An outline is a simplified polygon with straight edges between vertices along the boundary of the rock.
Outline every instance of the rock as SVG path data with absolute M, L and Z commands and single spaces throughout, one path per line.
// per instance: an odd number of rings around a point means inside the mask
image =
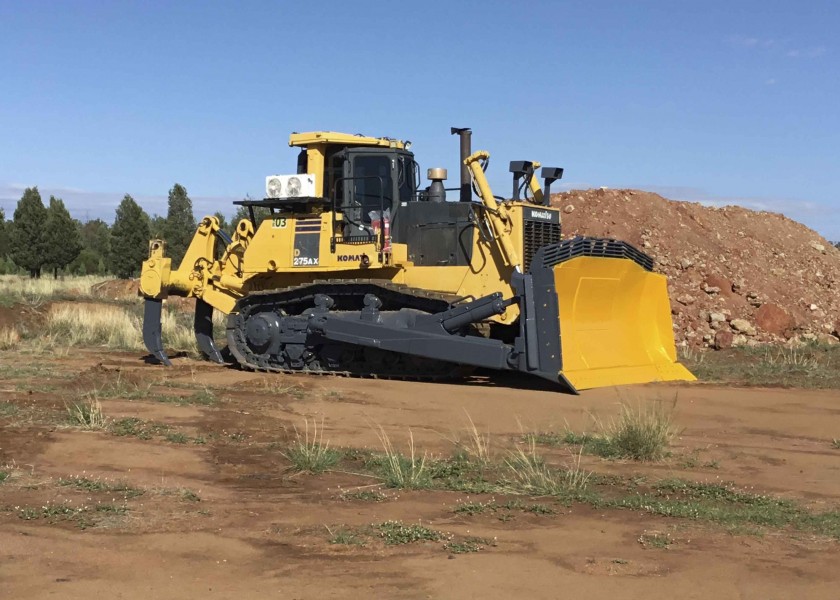
M 742 334 L 734 334 L 732 342 L 732 346 L 735 347 L 745 346 L 747 343 L 747 337 Z
M 721 288 L 716 286 L 710 286 L 706 283 L 703 287 L 703 291 L 704 291 L 708 294 L 712 295 L 717 294 L 721 292 Z
M 724 349 L 731 348 L 733 344 L 734 335 L 728 331 L 722 330 L 717 332 L 714 337 L 714 347 L 719 350 Z
M 696 300 L 696 298 L 688 294 L 682 294 L 676 298 L 677 302 L 678 302 L 684 305 L 689 305 L 693 304 Z
M 726 315 L 721 312 L 712 312 L 708 314 L 708 319 L 710 323 L 720 323 L 726 321 Z
M 768 333 L 781 336 L 783 335 L 794 326 L 794 320 L 786 311 L 777 305 L 769 303 L 759 307 L 755 314 L 755 322 L 758 327 Z
M 818 310 L 818 306 L 817 305 L 812 303 L 812 304 L 809 305 L 809 309 L 812 311 L 814 311 Z
M 725 295 L 729 296 L 733 295 L 733 284 L 727 279 L 719 275 L 712 274 L 707 277 L 705 283 L 710 289 L 718 288 L 718 293 L 722 292 Z
M 690 259 L 686 258 L 682 258 L 679 263 L 680 267 L 684 270 L 686 270 L 691 267 L 693 263 Z
M 563 209 L 566 214 L 568 214 L 572 213 L 575 209 L 575 207 L 573 205 L 569 204 Z
M 830 334 L 824 333 L 818 333 L 817 336 L 817 341 L 822 344 L 829 345 L 835 345 L 840 343 L 840 340 L 834 336 Z
M 732 328 L 739 332 L 746 335 L 755 335 L 756 331 L 755 327 L 748 321 L 744 319 L 733 319 L 730 324 Z
M 815 241 L 811 241 L 813 242 L 810 242 L 810 246 L 815 250 L 819 252 L 824 252 L 825 250 L 825 246 Z

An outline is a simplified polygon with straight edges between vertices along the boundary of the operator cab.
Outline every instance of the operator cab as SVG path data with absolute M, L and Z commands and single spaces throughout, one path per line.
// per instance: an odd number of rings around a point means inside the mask
M 407 246 L 407 258 L 417 266 L 461 266 L 471 264 L 473 241 L 479 221 L 476 213 L 482 206 L 473 202 L 470 178 L 463 160 L 469 155 L 469 129 L 451 129 L 461 138 L 461 188 L 445 188 L 446 169 L 428 169 L 429 186 L 421 191 L 419 167 L 407 141 L 331 132 L 292 133 L 289 145 L 300 148 L 295 175 L 275 175 L 266 178 L 266 199 L 262 201 L 247 200 L 236 202 L 250 207 L 259 206 L 267 208 L 272 212 L 317 215 L 327 212 L 332 213 L 331 249 L 340 244 L 368 244 L 375 240 L 378 231 L 384 245 L 387 240 Z M 460 202 L 447 202 L 447 191 L 460 191 Z
M 324 170 L 325 196 L 333 202 L 344 218 L 344 236 L 367 235 L 371 230 L 372 217 L 387 214 L 392 224 L 397 221 L 400 207 L 416 199 L 419 178 L 413 154 L 405 149 L 358 147 L 336 147 L 326 149 Z
M 446 202 L 445 169 L 429 169 L 431 186 L 421 191 L 419 167 L 409 149 L 411 143 L 389 138 L 377 138 L 331 132 L 291 134 L 290 145 L 302 148 L 297 163 L 298 177 L 314 176 L 315 183 L 312 201 L 342 216 L 335 224 L 333 244 L 369 243 L 375 236 L 375 221 L 384 215 L 388 217 L 391 239 L 395 243 L 407 244 L 408 259 L 419 265 L 464 265 L 470 263 L 475 219 L 470 190 L 466 189 L 467 200 L 463 202 Z

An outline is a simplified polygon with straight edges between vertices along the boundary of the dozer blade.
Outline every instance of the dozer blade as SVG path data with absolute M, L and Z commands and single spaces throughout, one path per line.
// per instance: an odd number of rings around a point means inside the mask
M 198 298 L 196 302 L 194 324 L 194 331 L 198 348 L 207 359 L 220 364 L 224 362 L 220 352 L 217 347 L 213 338 L 213 325 L 212 321 L 213 307 L 202 299 Z
M 648 271 L 631 259 L 580 256 L 554 266 L 554 278 L 558 298 L 562 353 L 562 372 L 577 389 L 584 389 L 636 383 L 671 381 L 692 381 L 696 379 L 685 367 L 677 363 L 666 277 Z
M 143 340 L 147 349 L 158 361 L 167 366 L 171 366 L 171 363 L 163 348 L 161 327 L 162 301 L 158 299 L 146 298 L 144 308 L 143 333 Z

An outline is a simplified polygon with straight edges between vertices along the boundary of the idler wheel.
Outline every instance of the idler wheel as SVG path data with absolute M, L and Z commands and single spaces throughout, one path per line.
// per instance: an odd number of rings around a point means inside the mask
M 256 353 L 263 353 L 267 351 L 278 336 L 280 328 L 279 317 L 273 313 L 259 313 L 252 316 L 247 319 L 245 329 L 246 339 L 249 347 Z

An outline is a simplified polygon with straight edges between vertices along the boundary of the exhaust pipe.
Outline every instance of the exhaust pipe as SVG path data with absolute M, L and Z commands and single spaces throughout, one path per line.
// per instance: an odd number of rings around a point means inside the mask
M 459 128 L 451 127 L 451 135 L 458 135 L 460 139 L 460 193 L 459 202 L 471 202 L 472 198 L 472 185 L 469 167 L 465 164 L 465 160 L 472 154 L 471 147 L 471 128 Z

